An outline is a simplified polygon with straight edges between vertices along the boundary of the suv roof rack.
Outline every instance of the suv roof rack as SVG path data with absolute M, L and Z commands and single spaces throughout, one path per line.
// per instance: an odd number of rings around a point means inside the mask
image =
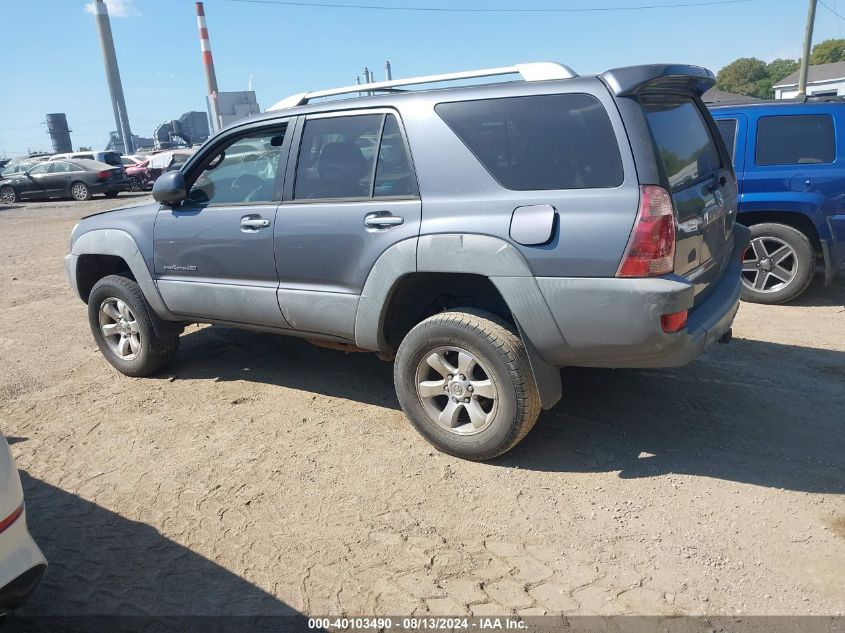
M 526 81 L 533 81 L 574 78 L 579 75 L 566 65 L 552 62 L 535 62 L 509 66 L 409 78 L 362 84 L 311 92 L 298 93 L 281 100 L 269 108 L 268 112 L 306 104 L 312 99 L 346 94 L 370 92 L 392 92 L 398 87 L 504 75 L 519 74 Z

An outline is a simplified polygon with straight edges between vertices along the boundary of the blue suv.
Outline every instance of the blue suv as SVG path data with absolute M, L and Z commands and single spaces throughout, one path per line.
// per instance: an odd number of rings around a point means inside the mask
M 743 283 L 742 298 L 747 301 L 774 304 L 790 301 L 802 293 L 811 282 L 818 262 L 823 265 L 825 285 L 830 283 L 845 260 L 845 102 L 836 98 L 824 101 L 785 101 L 711 107 L 711 111 L 734 162 L 739 188 L 738 221 L 751 228 L 751 242 L 743 257 Z

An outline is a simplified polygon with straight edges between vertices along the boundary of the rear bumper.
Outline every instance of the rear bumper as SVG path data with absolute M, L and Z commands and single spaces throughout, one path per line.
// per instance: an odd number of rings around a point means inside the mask
M 678 276 L 648 279 L 590 278 L 537 278 L 538 285 L 569 348 L 556 357 L 555 351 L 544 350 L 544 358 L 552 364 L 563 365 L 628 368 L 681 366 L 690 362 L 730 329 L 738 309 L 741 289 L 741 269 L 740 254 L 748 244 L 749 230 L 735 224 L 733 253 L 724 273 L 705 300 L 693 309 L 694 289 L 690 282 Z M 660 316 L 689 309 L 687 327 L 680 332 L 668 334 L 661 329 Z
M 102 194 L 120 192 L 128 190 L 130 185 L 128 178 L 126 179 L 116 180 L 100 183 L 95 183 L 90 186 L 90 190 L 92 194 Z
M 0 612 L 16 609 L 27 599 L 39 583 L 47 566 L 46 560 L 30 535 L 26 525 L 26 515 L 25 510 L 13 524 L 0 534 L 0 592 Z

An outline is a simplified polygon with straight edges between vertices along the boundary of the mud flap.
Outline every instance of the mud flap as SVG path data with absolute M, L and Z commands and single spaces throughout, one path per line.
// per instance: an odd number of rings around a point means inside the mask
M 560 369 L 549 364 L 543 360 L 519 323 L 517 323 L 519 334 L 526 348 L 532 372 L 538 387 L 542 409 L 549 410 L 557 404 L 562 397 L 562 383 L 560 373 Z

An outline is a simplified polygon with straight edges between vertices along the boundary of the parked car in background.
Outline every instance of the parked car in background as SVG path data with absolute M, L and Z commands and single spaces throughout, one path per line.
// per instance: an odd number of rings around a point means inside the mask
M 0 435 L 0 614 L 19 608 L 38 585 L 47 566 L 47 561 L 29 533 L 26 522 L 26 512 L 20 476 L 6 438 Z
M 26 171 L 36 164 L 36 161 L 25 160 L 16 162 L 12 162 L 5 167 L 0 172 L 0 177 L 6 177 Z
M 184 166 L 161 175 L 152 190 L 156 202 L 86 217 L 73 229 L 66 263 L 69 281 L 86 306 L 91 332 L 106 361 L 128 376 L 147 376 L 161 369 L 176 356 L 184 323 L 208 322 L 304 337 L 394 358 L 394 382 L 401 407 L 420 434 L 442 451 L 467 459 L 487 460 L 511 449 L 531 430 L 542 408 L 552 408 L 562 395 L 560 366 L 661 367 L 685 365 L 715 342 L 729 342 L 740 295 L 740 256 L 748 242 L 748 229 L 734 223 L 737 189 L 730 158 L 700 95 L 716 81 L 707 69 L 682 65 L 635 66 L 582 77 L 560 64 L 542 63 L 460 73 L 461 78 L 489 78 L 512 72 L 525 80 L 416 91 L 407 87 L 456 79 L 454 74 L 386 82 L 397 91 L 382 95 L 321 101 L 323 96 L 351 96 L 367 86 L 300 94 L 279 102 L 268 113 L 239 121 L 207 141 Z
M 123 166 L 124 164 L 122 155 L 116 151 L 85 151 L 81 152 L 77 152 L 58 154 L 54 154 L 47 159 L 50 161 L 76 159 L 82 159 L 93 160 L 115 166 Z
M 90 199 L 92 195 L 102 194 L 108 197 L 116 197 L 120 192 L 128 190 L 129 183 L 122 165 L 118 167 L 87 159 L 47 161 L 36 164 L 26 171 L 4 176 L 0 181 L 0 202 L 8 204 L 23 200 L 28 200 L 69 197 L 80 201 Z
M 153 182 L 151 171 L 149 167 L 149 160 L 142 160 L 130 165 L 126 166 L 126 172 L 129 183 L 129 191 L 136 192 L 152 188 Z
M 782 101 L 712 107 L 711 111 L 734 162 L 739 188 L 739 208 L 737 220 L 751 228 L 751 243 L 743 257 L 743 300 L 771 304 L 784 303 L 797 297 L 811 284 L 818 263 L 824 269 L 824 283 L 829 284 L 845 262 L 845 100 L 830 99 L 822 101 Z

